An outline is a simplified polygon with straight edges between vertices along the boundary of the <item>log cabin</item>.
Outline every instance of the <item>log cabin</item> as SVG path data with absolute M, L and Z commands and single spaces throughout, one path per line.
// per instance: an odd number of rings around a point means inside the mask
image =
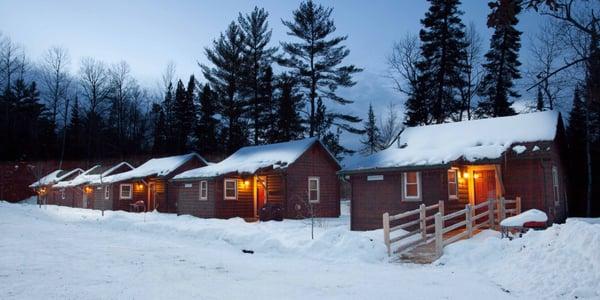
M 309 138 L 300 140 L 266 145 L 244 147 L 222 161 L 208 166 L 184 172 L 174 177 L 172 181 L 176 187 L 179 201 L 178 214 L 187 214 L 207 218 L 225 218 L 240 217 L 248 219 L 256 219 L 262 207 L 268 204 L 278 206 L 282 209 L 284 218 L 303 218 L 311 216 L 324 217 L 338 217 L 340 213 L 340 182 L 336 173 L 341 167 L 337 160 L 318 138 Z
M 369 230 L 382 228 L 382 213 L 396 214 L 415 209 L 421 204 L 430 205 L 443 200 L 448 210 L 464 208 L 465 204 L 478 204 L 490 198 L 504 197 L 510 199 L 521 198 L 523 210 L 534 208 L 544 211 L 549 216 L 549 222 L 560 222 L 566 218 L 567 186 L 565 163 L 565 142 L 563 121 L 560 114 L 554 110 L 510 116 L 406 128 L 401 132 L 392 146 L 375 154 L 351 160 L 340 173 L 351 185 L 351 230 Z
M 38 196 L 38 202 L 41 204 L 53 204 L 62 205 L 63 203 L 67 203 L 66 198 L 66 194 L 59 190 L 53 189 L 53 186 L 57 183 L 70 180 L 76 177 L 84 171 L 79 168 L 77 168 L 69 171 L 61 170 L 56 170 L 46 175 L 30 185 L 28 186 L 34 190 L 34 191 Z
M 94 191 L 94 208 L 102 210 L 145 211 L 151 211 L 156 210 L 160 212 L 177 213 L 177 198 L 170 180 L 175 175 L 188 170 L 208 165 L 205 159 L 195 153 L 188 154 L 151 159 L 140 166 L 129 171 L 100 178 L 93 180 L 89 185 Z
M 52 186 L 52 189 L 58 190 L 65 195 L 65 203 L 69 203 L 67 206 L 85 208 L 95 208 L 94 199 L 95 199 L 94 194 L 95 195 L 93 187 L 88 184 L 95 180 L 99 180 L 104 177 L 125 172 L 135 168 L 126 162 L 121 162 L 121 163 L 111 166 L 104 167 L 100 165 L 96 165 L 70 180 L 61 181 Z

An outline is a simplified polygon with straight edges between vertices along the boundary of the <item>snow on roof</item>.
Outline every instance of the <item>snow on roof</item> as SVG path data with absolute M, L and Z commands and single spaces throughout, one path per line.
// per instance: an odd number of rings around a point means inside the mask
M 122 166 L 127 166 L 130 170 L 135 168 L 126 162 L 122 162 L 100 173 L 97 171 L 101 169 L 100 165 L 96 165 L 73 179 L 68 181 L 62 181 L 57 183 L 52 187 L 59 188 L 72 187 L 90 183 L 91 181 L 99 180 L 103 177 L 111 175 L 113 172 Z
M 401 134 L 397 143 L 382 151 L 365 157 L 355 157 L 348 162 L 343 171 L 401 167 L 410 166 L 423 166 L 449 163 L 461 158 L 470 161 L 499 158 L 512 144 L 520 142 L 550 141 L 555 138 L 559 114 L 555 111 L 545 111 L 509 116 L 432 125 L 406 128 Z
M 63 172 L 63 170 L 58 169 L 54 171 L 41 178 L 37 181 L 28 186 L 31 188 L 34 188 L 55 183 L 57 180 L 59 174 Z
M 260 169 L 271 167 L 276 168 L 285 168 L 296 161 L 300 156 L 314 144 L 319 141 L 316 137 L 286 142 L 264 145 L 243 147 L 221 162 L 207 166 L 190 170 L 182 173 L 174 177 L 174 179 L 208 178 L 230 173 L 254 173 Z
M 194 157 L 198 158 L 205 163 L 207 162 L 197 153 L 190 153 L 188 154 L 182 155 L 151 159 L 138 167 L 126 172 L 116 174 L 101 178 L 96 179 L 91 182 L 92 184 L 109 183 L 117 182 L 132 179 L 142 178 L 150 176 L 166 176 Z

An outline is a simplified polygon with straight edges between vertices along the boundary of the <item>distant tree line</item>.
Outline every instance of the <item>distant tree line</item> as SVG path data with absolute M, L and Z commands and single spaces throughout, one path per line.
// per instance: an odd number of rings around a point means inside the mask
M 334 110 L 330 104 L 345 105 L 353 102 L 338 95 L 339 88 L 354 86 L 352 76 L 362 69 L 342 63 L 350 52 L 343 44 L 347 36 L 336 36 L 332 10 L 309 0 L 300 4 L 289 20 L 282 20 L 291 40 L 272 44 L 267 11 L 257 7 L 249 13 L 239 15 L 204 51 L 208 63 L 199 65 L 205 82 L 192 75 L 186 80 L 176 78 L 175 66 L 170 63 L 162 76 L 162 87 L 158 92 L 143 88 L 134 77 L 128 64 L 123 61 L 111 65 L 90 57 L 80 59 L 78 72 L 71 72 L 72 61 L 66 48 L 52 47 L 38 61 L 30 61 L 22 47 L 6 36 L 0 36 L 0 137 L 3 145 L 0 149 L 1 160 L 68 159 L 93 160 L 142 154 L 157 156 L 197 151 L 206 156 L 220 159 L 244 146 L 280 142 L 311 136 L 320 137 L 338 157 L 353 152 L 339 144 L 339 137 L 344 131 L 361 135 L 364 131 L 354 126 L 362 120 L 356 116 Z

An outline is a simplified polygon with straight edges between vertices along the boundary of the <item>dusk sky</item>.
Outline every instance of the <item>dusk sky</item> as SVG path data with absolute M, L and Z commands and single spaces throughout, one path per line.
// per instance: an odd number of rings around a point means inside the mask
M 176 63 L 178 76 L 185 78 L 194 73 L 203 81 L 197 62 L 206 63 L 204 50 L 238 14 L 248 12 L 255 6 L 266 8 L 270 14 L 270 24 L 273 29 L 272 45 L 288 38 L 280 19 L 290 19 L 292 12 L 298 5 L 299 1 L 236 1 L 230 0 L 208 1 L 119 1 L 115 0 L 97 1 L 40 1 L 4 0 L 0 3 L 0 30 L 25 48 L 31 60 L 37 60 L 43 51 L 54 45 L 63 46 L 69 50 L 73 61 L 72 68 L 75 73 L 80 58 L 86 56 L 94 57 L 109 63 L 124 60 L 129 63 L 136 78 L 146 87 L 155 88 L 161 73 L 170 60 Z M 344 63 L 351 63 L 363 68 L 364 72 L 356 76 L 357 86 L 341 92 L 349 98 L 356 100 L 357 104 L 347 108 L 364 117 L 369 102 L 373 103 L 379 114 L 389 101 L 402 104 L 405 97 L 391 90 L 391 82 L 386 77 L 386 57 L 391 51 L 392 44 L 408 32 L 419 33 L 420 21 L 428 7 L 427 1 L 386 1 L 380 0 L 362 1 L 354 0 L 349 1 L 316 1 L 326 6 L 334 7 L 333 17 L 336 23 L 338 35 L 348 35 L 347 45 L 351 53 Z M 490 33 L 485 24 L 488 12 L 487 1 L 466 0 L 462 5 L 464 23 L 475 22 L 487 47 Z M 521 61 L 525 63 L 528 50 L 528 37 L 534 34 L 543 18 L 530 11 L 525 11 L 520 17 L 519 28 L 524 31 Z

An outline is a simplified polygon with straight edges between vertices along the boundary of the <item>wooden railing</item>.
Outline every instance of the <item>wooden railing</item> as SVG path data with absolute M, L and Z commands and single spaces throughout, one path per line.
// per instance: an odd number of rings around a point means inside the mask
M 387 248 L 388 256 L 391 256 L 392 252 L 392 245 L 397 243 L 404 242 L 393 252 L 396 253 L 401 252 L 411 247 L 428 240 L 428 238 L 432 237 L 432 234 L 427 235 L 427 231 L 434 229 L 434 221 L 435 213 L 444 215 L 444 202 L 440 200 L 438 204 L 427 206 L 425 204 L 421 204 L 418 209 L 409 211 L 395 215 L 390 215 L 387 212 L 383 214 L 384 241 Z M 412 241 L 406 241 L 410 238 L 413 237 L 419 233 L 421 237 Z M 392 237 L 392 233 L 402 230 L 403 234 Z M 413 220 L 402 222 L 397 221 L 410 218 L 411 216 Z M 417 224 L 419 228 L 408 231 L 411 227 L 415 227 Z M 392 227 L 391 226 L 392 223 L 400 223 Z
M 422 204 L 416 209 L 395 215 L 391 215 L 387 212 L 383 214 L 383 221 L 384 241 L 389 257 L 392 253 L 392 246 L 397 243 L 401 243 L 393 252 L 398 253 L 422 243 L 435 242 L 436 255 L 441 256 L 442 250 L 444 246 L 463 238 L 469 238 L 473 236 L 473 232 L 485 226 L 492 228 L 508 216 L 516 215 L 521 212 L 521 201 L 520 196 L 513 200 L 499 199 L 491 199 L 476 205 L 467 204 L 464 209 L 444 215 L 444 202 L 440 201 L 434 205 L 426 206 Z M 448 237 L 443 237 L 446 233 L 465 227 L 463 231 Z M 401 232 L 401 234 L 393 236 L 395 232 Z M 482 219 L 487 216 L 487 221 Z M 513 208 L 507 208 L 508 204 Z M 416 234 L 421 237 L 415 238 Z M 407 219 L 407 221 L 399 222 Z

